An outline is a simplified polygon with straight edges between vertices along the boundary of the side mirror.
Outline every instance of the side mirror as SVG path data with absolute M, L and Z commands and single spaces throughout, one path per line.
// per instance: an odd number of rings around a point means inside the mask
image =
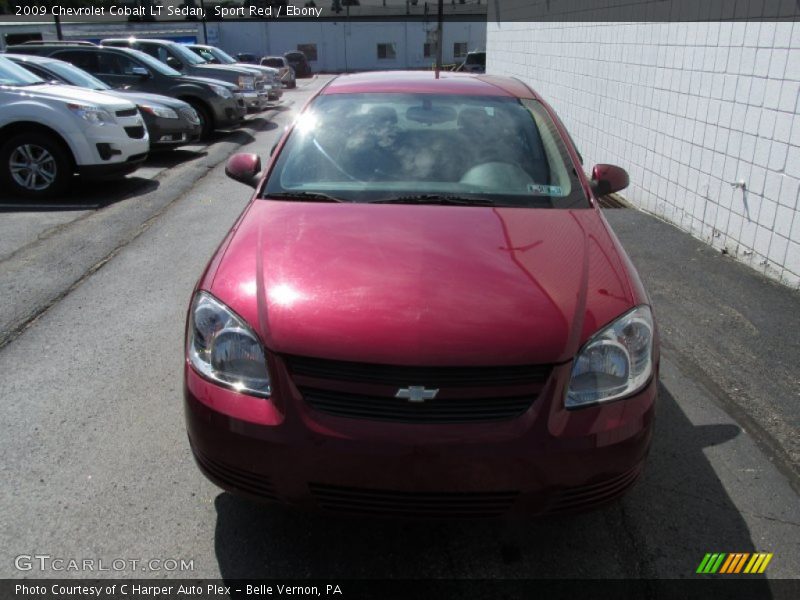
M 629 184 L 629 177 L 627 172 L 620 167 L 614 165 L 604 164 L 599 164 L 594 166 L 592 170 L 591 186 L 596 196 L 602 196 L 625 189 Z
M 177 59 L 169 55 L 166 60 L 166 64 L 170 67 L 176 70 L 181 71 L 183 67 L 182 63 Z
M 143 67 L 135 66 L 131 68 L 131 74 L 138 77 L 143 80 L 150 78 L 151 74 L 148 69 Z
M 261 161 L 258 155 L 250 153 L 237 153 L 228 159 L 225 169 L 226 175 L 232 179 L 255 188 L 258 183 L 258 176 L 261 169 Z

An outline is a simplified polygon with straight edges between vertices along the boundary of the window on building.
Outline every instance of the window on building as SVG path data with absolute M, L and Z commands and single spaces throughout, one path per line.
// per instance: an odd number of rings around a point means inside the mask
M 425 43 L 424 46 L 423 55 L 425 58 L 429 58 L 434 56 L 435 48 L 436 50 L 436 45 L 431 43 Z
M 396 51 L 394 43 L 383 43 L 377 45 L 377 59 L 396 59 Z
M 467 56 L 468 50 L 468 42 L 455 42 L 453 48 L 454 58 L 463 58 Z
M 317 45 L 309 43 L 309 44 L 297 44 L 297 50 L 303 53 L 306 57 L 308 61 L 318 61 L 317 49 Z

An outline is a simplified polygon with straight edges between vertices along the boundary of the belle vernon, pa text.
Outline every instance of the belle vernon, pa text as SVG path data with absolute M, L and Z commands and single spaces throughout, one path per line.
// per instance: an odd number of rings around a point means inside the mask
M 180 595 L 193 596 L 204 594 L 209 596 L 218 595 L 230 596 L 232 587 L 217 584 L 199 585 L 154 585 L 123 583 L 104 585 L 76 585 L 54 584 L 50 586 L 19 584 L 15 585 L 15 594 L 23 596 L 28 595 L 46 596 L 48 592 L 53 596 L 92 596 L 99 597 L 103 594 L 115 594 L 139 596 L 165 596 Z M 238 593 L 244 592 L 249 595 L 281 596 L 285 595 L 308 596 L 337 595 L 343 595 L 340 585 L 330 584 L 324 585 L 324 590 L 319 586 L 280 585 L 261 584 L 244 586 L 232 590 Z

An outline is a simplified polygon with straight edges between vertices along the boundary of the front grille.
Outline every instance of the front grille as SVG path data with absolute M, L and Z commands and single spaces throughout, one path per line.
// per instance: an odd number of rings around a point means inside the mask
M 144 126 L 130 126 L 124 128 L 126 132 L 130 138 L 139 139 L 143 138 L 145 134 L 145 130 Z
M 210 458 L 193 447 L 193 453 L 198 464 L 210 477 L 221 485 L 226 486 L 252 494 L 266 499 L 277 500 L 273 485 L 268 477 L 236 467 L 221 463 Z
M 469 387 L 512 386 L 542 384 L 548 377 L 552 367 L 548 365 L 539 365 L 475 367 L 433 367 L 403 366 L 330 360 L 307 357 L 285 356 L 284 358 L 292 374 L 300 376 L 360 383 L 380 384 L 398 387 L 412 385 L 422 385 L 428 387 Z
M 509 510 L 519 494 L 517 491 L 475 492 L 407 492 L 338 486 L 311 482 L 308 487 L 320 508 L 336 513 L 370 515 L 395 517 L 432 518 L 488 518 L 501 516 Z
M 132 117 L 137 115 L 139 111 L 135 108 L 132 109 L 128 109 L 116 111 L 116 113 L 115 113 L 117 117 Z
M 528 410 L 546 382 L 551 371 L 551 366 L 452 367 L 424 367 L 387 365 L 338 361 L 285 355 L 284 359 L 294 381 L 307 404 L 316 410 L 333 416 L 408 423 L 455 423 L 499 421 L 516 418 Z M 422 386 L 427 390 L 438 390 L 436 397 L 417 402 L 395 397 L 399 390 L 406 389 L 412 386 Z
M 415 403 L 391 397 L 372 397 L 365 395 L 335 392 L 303 388 L 302 392 L 306 402 L 318 411 L 337 416 L 414 423 L 446 423 L 479 422 L 506 420 L 519 416 L 529 408 L 534 398 L 529 396 L 478 398 L 462 398 L 436 399 Z
M 179 113 L 188 121 L 193 124 L 197 124 L 201 122 L 197 113 L 193 108 L 189 107 L 183 107 L 179 109 Z

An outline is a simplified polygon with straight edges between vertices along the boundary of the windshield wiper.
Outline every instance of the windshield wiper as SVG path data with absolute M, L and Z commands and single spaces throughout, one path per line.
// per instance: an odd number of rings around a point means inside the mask
M 274 199 L 278 199 L 301 200 L 313 202 L 345 202 L 347 201 L 325 193 L 317 192 L 277 192 L 273 193 L 267 192 L 264 195 L 265 198 Z
M 428 204 L 447 205 L 470 206 L 495 206 L 494 202 L 486 198 L 472 198 L 453 195 L 435 194 L 419 194 L 417 195 L 407 195 L 384 198 L 373 201 L 370 203 L 385 204 Z

